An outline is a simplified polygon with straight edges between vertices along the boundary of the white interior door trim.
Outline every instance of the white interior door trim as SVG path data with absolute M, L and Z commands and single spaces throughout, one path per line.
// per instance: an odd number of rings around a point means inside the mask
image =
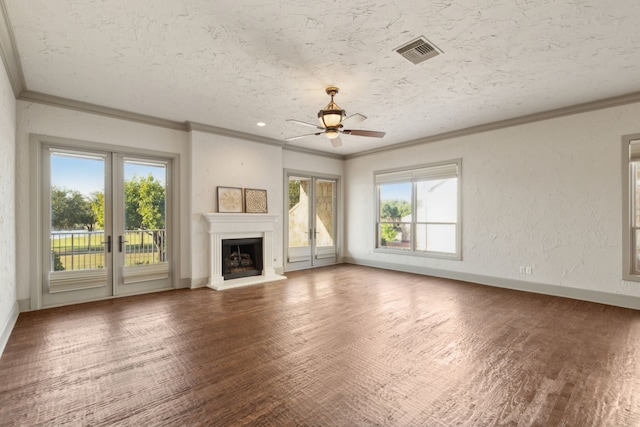
M 342 222 L 342 176 L 336 175 L 291 169 L 284 169 L 283 180 L 283 210 L 284 214 L 283 235 L 283 264 L 285 271 L 293 271 L 323 265 L 328 265 L 341 262 Z M 334 250 L 315 246 L 315 240 L 310 242 L 309 255 L 306 247 L 289 249 L 289 177 L 297 177 L 308 179 L 310 184 L 311 199 L 309 203 L 309 229 L 316 230 L 315 206 L 316 200 L 316 185 L 319 180 L 334 181 L 336 194 L 334 204 Z M 330 262 L 333 257 L 334 262 Z
M 43 229 L 42 219 L 44 206 L 42 201 L 44 196 L 42 183 L 44 174 L 50 175 L 49 167 L 43 159 L 42 152 L 44 147 L 50 145 L 71 150 L 115 152 L 134 157 L 154 158 L 171 162 L 171 195 L 167 195 L 166 215 L 171 217 L 173 228 L 173 235 L 170 241 L 170 248 L 173 255 L 172 262 L 172 288 L 179 288 L 181 274 L 180 245 L 181 238 L 180 213 L 179 201 L 180 197 L 180 154 L 109 144 L 37 134 L 29 134 L 29 159 L 30 177 L 29 220 L 30 228 L 28 236 L 23 236 L 29 241 L 29 252 L 31 257 L 30 284 L 30 310 L 37 310 L 43 308 L 42 293 L 44 277 L 48 272 L 43 271 L 43 252 L 46 248 L 42 237 Z M 105 188 L 105 198 L 111 190 L 111 183 L 106 183 L 109 188 Z

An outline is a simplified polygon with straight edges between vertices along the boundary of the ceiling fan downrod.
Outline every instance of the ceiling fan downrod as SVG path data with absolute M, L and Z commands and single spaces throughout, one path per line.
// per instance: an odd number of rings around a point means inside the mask
M 336 87 L 331 86 L 326 88 L 326 93 L 331 96 L 331 101 L 326 107 L 318 112 L 318 118 L 322 127 L 331 131 L 340 127 L 342 121 L 346 115 L 346 111 L 340 108 L 333 100 L 335 95 L 340 90 Z M 330 139 L 329 135 L 327 135 Z

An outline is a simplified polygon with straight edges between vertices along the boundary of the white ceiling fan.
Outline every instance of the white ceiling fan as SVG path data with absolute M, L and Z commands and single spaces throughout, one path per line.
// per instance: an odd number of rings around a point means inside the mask
M 347 117 L 345 110 L 341 109 L 333 100 L 334 96 L 338 93 L 339 89 L 332 86 L 326 88 L 326 93 L 331 96 L 331 101 L 326 107 L 318 112 L 318 116 L 321 126 L 293 119 L 286 119 L 288 121 L 317 129 L 318 132 L 287 138 L 286 141 L 289 141 L 310 136 L 315 136 L 323 134 L 331 140 L 333 147 L 338 147 L 342 146 L 342 142 L 340 138 L 340 134 L 354 135 L 359 136 L 382 138 L 385 134 L 385 132 L 349 129 L 344 129 L 344 126 L 353 123 L 358 123 L 368 118 L 361 114 L 357 113 Z

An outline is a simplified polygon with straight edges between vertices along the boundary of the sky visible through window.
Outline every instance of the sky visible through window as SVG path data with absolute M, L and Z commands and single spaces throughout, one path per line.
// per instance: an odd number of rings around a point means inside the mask
M 77 191 L 88 197 L 92 192 L 104 192 L 104 185 L 105 167 L 103 158 L 91 156 L 74 156 L 52 153 L 51 158 L 51 185 Z M 125 180 L 129 180 L 135 175 L 139 177 L 145 177 L 149 174 L 153 174 L 154 179 L 165 185 L 165 171 L 164 167 L 132 162 L 125 162 Z
M 411 202 L 412 183 L 399 183 L 397 184 L 386 184 L 380 187 L 381 194 L 380 197 L 381 200 L 405 200 Z
M 405 200 L 411 202 L 412 196 L 412 182 L 403 182 L 401 183 L 380 185 L 380 200 Z M 444 183 L 444 180 L 432 180 L 430 181 L 420 181 L 424 187 L 424 191 L 431 191 Z M 430 182 L 430 186 L 426 184 Z

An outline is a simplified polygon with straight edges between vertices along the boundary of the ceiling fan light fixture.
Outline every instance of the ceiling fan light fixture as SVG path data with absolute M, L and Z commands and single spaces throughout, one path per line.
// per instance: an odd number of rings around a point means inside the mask
M 336 87 L 326 87 L 326 93 L 331 96 L 331 100 L 327 106 L 323 109 L 318 112 L 318 116 L 321 126 L 325 128 L 337 128 L 340 124 L 346 115 L 345 110 L 341 109 L 333 100 L 334 95 L 338 93 L 339 89 Z
M 334 139 L 338 137 L 339 135 L 338 129 L 336 128 L 330 128 L 325 131 L 325 134 L 328 139 Z
M 345 115 L 345 111 L 338 108 L 334 109 L 328 109 L 333 104 L 334 108 L 338 106 L 331 103 L 328 107 L 318 112 L 318 116 L 321 126 L 327 128 L 335 127 L 339 126 Z

